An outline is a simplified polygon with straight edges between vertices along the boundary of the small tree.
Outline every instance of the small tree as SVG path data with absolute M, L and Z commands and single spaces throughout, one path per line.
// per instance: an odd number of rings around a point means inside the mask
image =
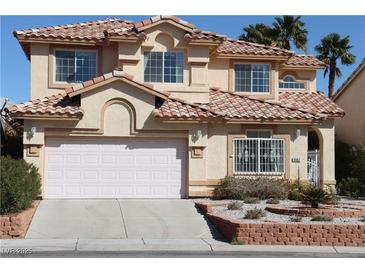
M 334 195 L 325 191 L 325 190 L 311 186 L 304 190 L 302 194 L 302 200 L 310 203 L 312 208 L 318 208 L 320 203 L 329 203 L 333 201 L 334 197 L 333 198 Z

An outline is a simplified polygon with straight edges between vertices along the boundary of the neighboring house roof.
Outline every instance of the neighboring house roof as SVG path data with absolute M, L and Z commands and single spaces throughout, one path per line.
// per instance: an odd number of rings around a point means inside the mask
M 83 112 L 81 108 L 77 105 L 77 102 L 73 101 L 68 97 L 66 91 L 58 94 L 50 96 L 40 99 L 33 100 L 25 103 L 17 104 L 11 106 L 4 109 L 14 118 L 28 116 L 36 116 L 62 118 L 80 118 L 83 116 Z
M 143 31 L 148 28 L 163 22 L 170 22 L 186 30 L 185 39 L 190 42 L 213 43 L 216 47 L 215 54 L 223 56 L 269 56 L 288 60 L 290 66 L 304 66 L 322 68 L 322 63 L 313 57 L 309 56 L 307 57 L 299 56 L 293 59 L 293 56 L 296 56 L 294 52 L 276 47 L 269 46 L 231 39 L 228 39 L 223 35 L 198 29 L 192 24 L 174 16 L 155 16 L 140 22 L 133 22 L 121 19 L 111 19 L 99 20 L 82 23 L 70 24 L 14 31 L 14 36 L 17 38 L 28 58 L 30 57 L 30 42 L 39 40 L 60 43 L 64 42 L 73 43 L 103 44 L 109 41 L 130 40 L 136 40 L 145 39 L 146 35 Z
M 327 97 L 322 93 L 318 92 L 296 91 L 279 91 L 279 102 L 281 105 L 294 108 L 311 113 L 318 114 L 322 114 L 337 117 L 337 116 L 341 117 L 345 115 L 345 112 Z
M 338 89 L 334 96 L 333 96 L 332 100 L 335 101 L 345 92 L 347 86 L 355 79 L 357 75 L 359 75 L 361 71 L 365 68 L 365 58 L 364 58 L 357 68 L 353 71 L 350 75 Z

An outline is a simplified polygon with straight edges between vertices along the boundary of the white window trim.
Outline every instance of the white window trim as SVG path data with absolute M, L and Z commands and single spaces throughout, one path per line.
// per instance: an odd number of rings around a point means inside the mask
M 306 81 L 302 80 L 296 80 L 298 79 L 294 76 L 290 74 L 287 74 L 283 76 L 282 79 L 279 79 L 278 88 L 281 90 L 306 90 L 307 85 Z M 295 81 L 295 83 L 304 83 L 304 88 L 280 88 L 280 83 L 284 83 L 283 79 L 288 76 L 293 78 Z M 289 82 L 284 82 L 287 83 Z
M 272 67 L 271 63 L 260 63 L 242 62 L 235 62 L 233 65 L 233 84 L 232 86 L 234 90 L 234 92 L 240 93 L 253 94 L 262 94 L 266 95 L 271 94 L 272 90 Z M 235 67 L 235 65 L 240 65 L 238 64 L 255 65 L 268 65 L 269 67 L 269 91 L 267 92 L 263 92 L 245 91 L 240 91 L 236 90 L 235 79 L 236 72 Z M 253 72 L 251 68 L 251 89 L 253 85 L 253 79 L 252 74 Z
M 269 175 L 276 176 L 284 176 L 284 175 L 286 171 L 286 156 L 285 139 L 277 138 L 251 138 L 237 137 L 232 139 L 232 172 L 234 176 L 245 175 L 262 175 L 271 176 Z M 283 171 L 281 172 L 236 172 L 235 170 L 235 166 L 234 162 L 235 156 L 234 141 L 237 140 L 282 140 L 283 142 Z M 258 159 L 260 158 L 260 149 L 258 149 Z M 260 166 L 260 162 L 258 161 L 258 167 Z
M 56 51 L 64 51 L 83 52 L 95 52 L 96 54 L 96 73 L 95 78 L 98 74 L 99 76 L 98 65 L 98 61 L 99 63 L 98 56 L 98 50 L 94 49 L 83 49 L 65 48 L 54 48 L 53 51 L 53 58 L 52 62 L 53 66 L 53 76 L 52 74 L 53 83 L 58 84 L 63 84 L 68 85 L 73 84 L 77 84 L 77 82 L 76 82 L 56 81 Z
M 145 60 L 145 56 L 144 54 L 147 52 L 159 52 L 163 53 L 162 68 L 162 82 L 147 82 L 149 83 L 153 83 L 159 85 L 179 85 L 184 84 L 185 78 L 185 53 L 181 51 L 151 51 L 147 50 L 143 52 L 143 78 L 144 80 L 144 72 L 145 66 L 144 68 Z M 182 82 L 164 82 L 164 59 L 165 61 L 164 53 L 167 53 L 165 52 L 182 53 L 183 55 L 183 63 L 182 72 L 183 70 L 182 77 Z

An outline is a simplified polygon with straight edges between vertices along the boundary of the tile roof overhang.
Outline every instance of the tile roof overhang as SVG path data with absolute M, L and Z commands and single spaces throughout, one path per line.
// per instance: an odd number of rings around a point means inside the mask
M 171 98 L 166 99 L 160 108 L 155 110 L 155 117 L 159 119 L 172 120 L 179 120 L 199 117 L 213 120 L 220 119 L 230 123 L 290 123 L 297 124 L 301 123 L 308 124 L 314 124 L 319 123 L 329 117 L 336 117 L 343 116 L 345 112 L 322 94 L 305 92 L 308 94 L 297 93 L 297 91 L 280 93 L 279 102 L 270 102 L 259 99 L 251 98 L 247 96 L 228 91 L 223 91 L 217 88 L 211 88 L 209 96 L 210 96 L 209 103 L 203 104 L 195 104 L 195 109 L 189 109 L 193 105 L 179 101 L 175 101 Z M 313 104 L 311 107 L 306 104 Z
M 326 65 L 325 63 L 310 55 L 293 55 L 287 60 L 285 62 L 282 66 L 286 68 L 290 68 L 299 69 L 304 68 L 309 69 L 307 68 L 318 69 L 323 69 L 327 66 Z
M 140 22 L 133 22 L 116 18 L 79 23 L 30 29 L 15 31 L 13 33 L 21 45 L 28 59 L 30 58 L 30 43 L 35 42 L 60 43 L 93 45 L 102 45 L 116 41 L 127 41 L 134 42 L 144 40 L 146 37 L 144 30 L 162 23 L 168 22 L 186 31 L 185 38 L 188 43 L 192 45 L 205 45 L 214 46 L 214 54 L 219 58 L 257 58 L 272 59 L 286 61 L 284 65 L 289 67 L 322 68 L 323 63 L 310 56 L 297 56 L 291 51 L 275 47 L 231 39 L 228 39 L 223 35 L 198 29 L 192 24 L 174 16 L 155 16 Z
M 342 109 L 330 99 L 320 92 L 295 91 L 284 91 L 279 93 L 279 102 L 282 106 L 295 108 L 296 109 L 310 113 L 321 114 L 325 115 L 328 117 L 343 117 L 345 114 L 344 110 Z
M 344 111 L 322 94 L 297 91 L 292 91 L 280 92 L 279 98 L 279 102 L 270 102 L 251 98 L 247 96 L 214 88 L 211 89 L 209 95 L 209 103 L 205 104 L 196 104 L 185 101 L 178 98 L 174 98 L 167 92 L 162 92 L 155 89 L 152 85 L 136 81 L 132 76 L 119 70 L 115 70 L 112 72 L 66 89 L 62 93 L 35 100 L 25 103 L 11 106 L 5 110 L 14 118 L 25 119 L 32 119 L 37 118 L 42 119 L 82 119 L 83 111 L 77 98 L 77 95 L 87 92 L 93 89 L 110 83 L 116 81 L 122 81 L 132 85 L 161 99 L 162 104 L 153 111 L 154 118 L 164 120 L 197 121 L 208 120 L 234 122 L 287 123 L 303 123 L 310 124 L 317 123 L 329 117 L 338 117 L 344 115 Z
M 17 119 L 51 119 L 74 120 L 78 120 L 82 118 L 83 114 L 82 108 L 78 106 L 77 100 L 73 100 L 68 97 L 66 91 L 58 94 L 53 95 L 40 99 L 32 100 L 28 102 L 17 104 L 12 105 L 4 109 L 12 118 Z

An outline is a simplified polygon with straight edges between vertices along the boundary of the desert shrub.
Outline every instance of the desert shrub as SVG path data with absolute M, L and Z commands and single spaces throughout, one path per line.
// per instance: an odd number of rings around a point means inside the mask
M 290 184 L 289 189 L 288 199 L 297 201 L 301 201 L 303 192 L 310 187 L 310 185 L 309 183 L 298 182 Z
M 243 199 L 244 203 L 249 204 L 255 204 L 260 203 L 260 199 L 256 197 L 247 197 Z
M 334 199 L 334 194 L 326 191 L 320 188 L 317 188 L 312 186 L 302 192 L 302 200 L 306 202 L 310 203 L 312 208 L 317 208 L 319 207 L 319 203 L 324 203 L 326 204 L 331 203 Z
M 280 204 L 280 200 L 276 198 L 270 198 L 265 202 L 268 204 Z
M 333 220 L 333 217 L 320 215 L 316 215 L 318 216 L 313 216 L 311 219 L 311 221 L 318 221 L 329 222 Z
M 352 197 L 357 198 L 361 196 L 365 196 L 365 183 L 362 184 L 358 178 L 350 177 L 346 177 L 339 182 L 339 185 L 340 193 L 343 195 Z
M 245 215 L 244 219 L 260 219 L 261 217 L 265 217 L 266 215 L 265 211 L 263 209 L 257 208 L 253 208 L 255 209 L 247 210 L 247 211 Z
M 340 142 L 336 142 L 336 175 L 337 183 L 336 187 L 339 194 L 353 197 L 357 198 L 361 196 L 365 196 L 365 143 L 355 146 L 350 146 Z
M 37 168 L 21 159 L 16 160 L 8 156 L 4 157 L 0 157 L 1 163 L 1 179 L 0 183 L 1 199 L 1 214 L 17 212 L 29 208 L 32 202 L 40 192 L 40 176 L 38 173 Z
M 267 177 L 241 177 L 227 176 L 222 180 L 221 184 L 217 186 L 214 193 L 216 197 L 232 199 L 242 200 L 247 197 L 256 197 L 260 199 L 277 198 L 282 199 L 287 198 L 288 194 L 288 184 L 286 180 L 282 179 L 273 178 Z
M 361 222 L 365 222 L 365 217 L 358 220 Z
M 301 222 L 302 221 L 302 217 L 300 216 L 291 216 L 290 219 L 291 222 Z
M 239 240 L 235 237 L 234 237 L 230 243 L 232 245 L 244 245 L 245 243 L 243 241 Z
M 230 210 L 237 210 L 241 209 L 242 205 L 242 203 L 237 201 L 232 201 L 234 202 L 230 202 L 227 206 L 227 209 Z

